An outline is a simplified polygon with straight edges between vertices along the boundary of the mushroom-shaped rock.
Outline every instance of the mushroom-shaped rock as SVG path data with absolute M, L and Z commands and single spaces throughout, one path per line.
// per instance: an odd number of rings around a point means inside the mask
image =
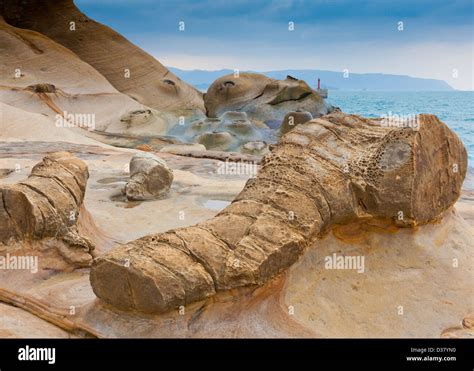
M 148 312 L 162 312 L 209 297 L 216 291 L 263 284 L 295 263 L 306 247 L 332 227 L 363 220 L 379 219 L 402 228 L 434 221 L 456 202 L 460 194 L 467 167 L 467 153 L 461 141 L 447 126 L 432 115 L 419 115 L 417 128 L 384 126 L 377 121 L 337 112 L 300 125 L 282 137 L 280 141 L 263 160 L 257 177 L 248 181 L 244 189 L 231 204 L 210 220 L 191 226 L 144 237 L 114 249 L 94 261 L 91 271 L 91 284 L 96 295 L 106 302 L 121 309 Z
M 196 121 L 187 127 L 185 131 L 185 135 L 191 137 L 208 132 L 217 130 L 221 123 L 220 119 L 214 118 L 204 118 L 206 119 Z
M 280 135 L 283 135 L 294 129 L 294 127 L 300 124 L 305 123 L 313 119 L 313 117 L 310 112 L 305 111 L 303 112 L 288 112 L 285 116 L 280 127 Z
M 160 198 L 168 193 L 173 181 L 173 171 L 168 166 L 164 160 L 157 156 L 151 153 L 143 152 L 133 156 L 130 162 L 130 178 L 124 189 L 127 199 L 132 200 L 146 200 Z
M 218 117 L 229 111 L 245 112 L 251 122 L 270 123 L 276 120 L 280 123 L 287 111 L 309 111 L 314 117 L 318 117 L 328 112 L 328 107 L 318 93 L 309 87 L 307 83 L 289 76 L 284 80 L 275 80 L 260 74 L 250 73 L 240 73 L 239 76 L 227 75 L 215 80 L 208 90 L 204 98 L 207 113 L 209 117 Z
M 256 140 L 260 138 L 260 134 L 257 129 L 257 128 L 252 122 L 248 120 L 247 114 L 244 112 L 236 112 L 230 111 L 225 113 L 220 117 L 221 121 L 221 128 L 233 134 L 240 140 L 247 138 L 247 140 L 252 139 Z
M 196 142 L 201 144 L 205 146 L 207 150 L 226 151 L 231 147 L 233 143 L 233 137 L 230 133 L 223 131 L 216 131 L 212 132 L 206 133 L 201 134 L 196 137 Z
M 248 117 L 246 113 L 245 112 L 233 111 L 228 111 L 224 113 L 218 118 L 224 122 L 230 121 L 228 122 L 243 121 L 248 121 Z
M 262 141 L 251 141 L 253 142 L 248 142 L 243 145 L 241 149 L 242 153 L 243 153 L 260 156 L 269 153 L 268 144 Z
M 204 101 L 208 117 L 219 117 L 229 110 L 234 112 L 239 109 L 247 102 L 249 102 L 261 95 L 267 85 L 271 83 L 273 80 L 263 75 L 254 73 L 240 73 L 238 77 L 230 74 L 217 79 L 212 83 L 204 97 Z
M 267 134 L 268 127 L 262 123 L 249 120 L 246 112 L 240 111 L 227 111 L 217 118 L 208 118 L 191 122 L 183 131 L 182 126 L 178 125 L 172 130 L 172 134 L 183 135 L 183 140 L 193 142 L 204 145 L 208 150 L 223 151 L 236 151 L 244 144 L 251 141 L 258 141 L 263 139 Z

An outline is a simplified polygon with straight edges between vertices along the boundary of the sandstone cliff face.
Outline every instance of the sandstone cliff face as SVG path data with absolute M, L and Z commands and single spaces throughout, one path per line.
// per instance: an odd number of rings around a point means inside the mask
M 80 235 L 77 228 L 77 223 L 84 198 L 87 180 L 89 175 L 86 163 L 66 152 L 56 152 L 45 157 L 42 162 L 33 167 L 31 174 L 26 180 L 13 185 L 0 186 L 0 243 L 7 244 L 17 241 L 23 241 L 40 240 L 50 238 L 58 239 L 74 250 L 79 251 L 81 256 L 78 263 L 87 265 L 92 259 L 91 253 L 94 247 L 89 239 Z M 67 258 L 75 255 L 71 253 Z
M 55 131 L 63 130 L 65 138 L 71 135 L 67 131 L 71 127 L 79 127 L 81 123 L 87 122 L 91 126 L 83 128 L 110 133 L 126 134 L 130 133 L 151 135 L 165 132 L 169 121 L 177 120 L 174 116 L 150 109 L 116 90 L 101 74 L 71 51 L 38 32 L 14 27 L 8 24 L 0 16 L 0 51 L 2 55 L 2 62 L 0 66 L 0 86 L 1 102 L 22 110 L 41 114 L 41 120 L 49 119 L 51 125 L 56 125 Z M 149 112 L 148 117 L 143 117 L 139 112 Z M 80 119 L 68 119 L 69 114 Z M 0 138 L 5 133 L 1 131 Z M 1 125 L 7 125 L 2 121 Z
M 100 73 L 119 91 L 131 96 L 139 102 L 155 109 L 171 111 L 185 115 L 202 113 L 204 109 L 202 94 L 195 89 L 179 79 L 154 58 L 111 29 L 90 19 L 76 8 L 72 0 L 30 0 L 26 1 L 8 1 L 0 5 L 0 9 L 7 23 L 17 27 L 29 29 L 39 32 L 71 50 Z M 72 29 L 70 23 L 74 21 Z
M 363 220 L 382 220 L 399 227 L 409 227 L 427 223 L 436 219 L 458 199 L 467 167 L 467 154 L 460 139 L 433 115 L 420 115 L 418 129 L 386 127 L 377 122 L 341 113 L 333 114 L 299 125 L 281 140 L 264 159 L 258 177 L 249 181 L 244 189 L 231 204 L 213 219 L 188 228 L 183 228 L 141 238 L 126 245 L 117 247 L 94 262 L 91 271 L 91 283 L 96 295 L 106 302 L 122 309 L 149 312 L 162 312 L 212 296 L 218 291 L 251 285 L 261 285 L 293 264 L 309 244 L 335 226 Z
M 79 59 L 75 54 L 68 49 L 56 43 L 47 37 L 35 31 L 14 27 L 6 23 L 0 15 L 0 48 L 2 59 L 0 66 L 0 79 L 1 85 L 19 88 L 24 88 L 38 84 L 49 83 L 70 93 L 118 93 L 103 76 L 88 64 Z

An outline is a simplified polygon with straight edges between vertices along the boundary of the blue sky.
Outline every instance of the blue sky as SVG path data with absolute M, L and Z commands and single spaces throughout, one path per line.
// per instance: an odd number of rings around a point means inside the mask
M 252 0 L 75 0 L 76 5 L 90 17 L 113 28 L 157 58 L 165 65 L 186 69 L 205 69 L 210 70 L 224 68 L 261 71 L 280 69 L 318 69 L 338 71 L 390 73 L 441 79 L 458 89 L 474 90 L 473 74 L 474 42 L 473 0 Z M 179 31 L 179 21 L 184 21 L 185 31 Z M 289 30 L 289 22 L 294 22 L 294 31 Z M 399 22 L 403 22 L 403 30 L 399 30 Z

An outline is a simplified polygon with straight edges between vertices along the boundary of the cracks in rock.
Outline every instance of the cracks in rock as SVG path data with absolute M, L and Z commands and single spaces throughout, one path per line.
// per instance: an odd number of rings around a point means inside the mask
M 200 319 L 202 315 L 205 311 L 207 306 L 205 305 L 207 304 L 204 304 L 198 308 L 193 314 L 189 320 L 187 324 L 188 331 L 189 330 L 190 330 L 193 325 Z
M 204 259 L 199 258 L 188 246 L 187 242 L 185 241 L 183 237 L 178 234 L 177 231 L 173 231 L 174 235 L 182 242 L 187 251 L 187 254 L 203 267 L 203 268 L 208 274 L 211 278 L 213 282 L 214 287 L 214 291 L 217 292 L 218 290 L 217 281 L 218 283 L 217 277 L 213 274 L 212 269 L 210 269 L 207 263 Z
M 235 250 L 235 246 L 233 246 L 229 243 L 223 239 L 211 230 L 201 225 L 196 225 L 195 227 L 197 228 L 205 231 L 212 235 L 214 238 L 226 245 L 228 249 L 232 251 Z
M 13 237 L 17 237 L 21 235 L 21 231 L 15 219 L 16 218 L 13 218 L 8 209 L 7 204 L 5 198 L 5 192 L 0 187 L 0 193 L 2 197 L 3 208 L 5 211 L 10 221 L 13 225 L 15 229 L 15 236 Z
M 62 188 L 73 197 L 74 201 L 75 201 L 76 207 L 79 207 L 82 201 L 78 199 L 77 196 L 74 191 L 69 188 L 66 183 L 62 181 L 56 176 L 48 177 L 49 176 L 39 175 L 35 174 L 34 177 L 42 178 L 45 179 L 49 179 L 53 180 L 56 184 Z M 74 177 L 74 180 L 77 184 L 77 181 Z M 79 186 L 78 184 L 79 189 L 81 189 Z
M 301 101 L 305 99 L 307 97 L 313 94 L 312 90 L 308 92 L 305 92 L 298 97 L 296 98 L 291 98 L 279 100 L 276 100 L 276 98 L 267 103 L 267 104 L 272 105 L 276 105 L 287 102 L 292 102 Z
M 169 267 L 164 263 L 154 257 L 153 254 L 147 254 L 147 257 L 169 274 L 182 284 L 182 287 L 185 294 L 184 303 L 182 304 L 186 305 L 190 303 L 187 302 L 188 297 L 193 293 L 188 292 L 187 278 L 185 272 L 184 274 Z M 149 248 L 145 251 L 152 252 L 153 252 L 154 249 Z M 172 246 L 166 245 L 169 247 L 173 248 Z M 186 254 L 186 255 L 190 257 L 190 255 Z M 195 262 L 198 263 L 201 265 L 199 262 Z
M 25 181 L 25 182 L 18 183 L 18 184 L 26 187 L 33 191 L 33 192 L 38 194 L 40 195 L 47 200 L 50 205 L 55 212 L 57 213 L 56 209 L 57 209 L 53 199 L 48 195 L 36 187 L 30 184 Z
M 18 295 L 7 290 L 0 288 L 0 302 L 19 308 L 51 324 L 60 328 L 73 335 L 80 335 L 98 339 L 99 335 L 95 330 L 83 325 L 78 325 L 67 317 L 64 313 L 59 313 L 58 309 L 49 307 L 40 301 L 30 297 Z

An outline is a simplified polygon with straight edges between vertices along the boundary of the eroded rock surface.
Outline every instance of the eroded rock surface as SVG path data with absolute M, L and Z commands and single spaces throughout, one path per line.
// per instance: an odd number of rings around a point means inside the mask
M 227 75 L 215 80 L 206 93 L 204 99 L 206 109 L 208 117 L 218 117 L 228 111 L 238 111 L 245 112 L 251 121 L 263 123 L 270 127 L 275 128 L 279 126 L 285 114 L 290 111 L 309 111 L 315 118 L 327 113 L 329 108 L 321 97 L 305 82 L 289 76 L 284 80 L 275 80 L 260 74 L 252 73 L 240 73 L 238 77 L 231 75 Z
M 134 155 L 130 162 L 130 181 L 126 184 L 124 192 L 129 200 L 145 200 L 158 198 L 166 194 L 169 190 L 173 181 L 173 172 L 168 166 L 165 161 L 157 156 L 150 153 L 141 153 Z
M 162 152 L 174 154 L 181 154 L 182 152 L 193 151 L 206 151 L 206 147 L 204 145 L 195 143 L 188 143 L 184 144 L 172 144 L 166 145 L 160 149 L 160 152 Z
M 37 122 L 41 120 L 41 127 L 48 126 L 47 133 L 62 132 L 61 136 L 70 137 L 70 131 L 74 131 L 84 136 L 83 130 L 74 130 L 80 128 L 113 134 L 141 135 L 142 136 L 163 133 L 177 120 L 174 114 L 160 111 L 144 106 L 126 95 L 121 93 L 112 86 L 109 81 L 90 65 L 79 58 L 75 53 L 39 32 L 16 27 L 6 23 L 0 13 L 0 52 L 2 56 L 0 67 L 0 100 L 2 111 L 16 109 L 26 111 L 22 113 L 16 112 L 13 120 L 2 120 L 2 125 L 17 126 L 19 117 L 35 114 L 39 116 L 30 124 L 37 127 Z M 5 133 L 0 132 L 0 138 Z
M 386 224 L 373 222 L 349 224 L 338 227 L 307 250 L 295 265 L 288 270 L 284 303 L 294 309 L 293 320 L 312 330 L 319 337 L 328 338 L 399 338 L 437 338 L 447 336 L 466 336 L 468 329 L 459 332 L 463 320 L 472 309 L 474 292 L 471 278 L 474 274 L 474 242 L 470 227 L 457 213 L 458 202 L 455 209 L 448 211 L 441 221 L 424 225 L 417 228 L 394 228 Z M 336 261 L 343 259 L 358 263 L 346 266 L 342 269 L 336 267 Z
M 107 93 L 112 94 L 117 92 L 104 77 L 88 64 L 81 60 L 67 48 L 53 41 L 44 35 L 34 31 L 15 27 L 5 22 L 0 10 L 0 49 L 2 53 L 2 63 L 0 67 L 1 85 L 5 85 L 18 88 L 29 88 L 30 92 L 41 93 L 56 93 L 58 87 L 70 93 Z
M 241 146 L 249 142 L 276 137 L 267 126 L 258 121 L 251 121 L 245 112 L 233 111 L 227 111 L 218 117 L 212 118 L 208 117 L 201 119 L 189 122 L 184 125 L 176 125 L 168 131 L 168 135 L 172 135 L 184 141 L 204 145 L 206 149 L 210 150 L 233 151 L 239 150 Z
M 314 118 L 326 113 L 331 109 L 319 95 L 303 81 L 288 76 L 285 80 L 275 80 L 259 74 L 242 73 L 237 77 L 230 75 L 219 78 L 211 86 L 205 96 L 173 74 L 158 61 L 111 29 L 92 20 L 78 10 L 72 0 L 48 1 L 35 0 L 21 1 L 14 0 L 0 4 L 0 43 L 5 45 L 5 68 L 0 67 L 3 72 L 2 102 L 23 110 L 42 114 L 53 122 L 61 116 L 74 127 L 83 120 L 90 120 L 85 128 L 95 132 L 86 134 L 106 143 L 135 148 L 154 139 L 163 144 L 172 137 L 174 142 L 203 144 L 209 150 L 240 151 L 246 143 L 260 141 L 275 143 L 278 139 L 278 129 L 288 111 L 309 111 Z
M 243 145 L 240 152 L 255 155 L 265 155 L 269 152 L 268 145 L 266 142 L 262 141 L 252 141 L 254 142 L 249 142 Z
M 308 112 L 288 112 L 285 116 L 282 123 L 280 127 L 280 135 L 283 135 L 294 129 L 294 127 L 300 124 L 305 123 L 313 119 L 313 116 Z
M 40 240 L 53 238 L 63 242 L 58 247 L 62 255 L 72 263 L 76 262 L 81 265 L 88 265 L 92 259 L 92 251 L 94 247 L 89 239 L 79 234 L 77 227 L 77 222 L 84 198 L 87 182 L 89 175 L 87 165 L 81 160 L 66 152 L 57 152 L 44 157 L 43 161 L 34 166 L 28 179 L 12 185 L 0 185 L 0 242 L 6 245 L 20 241 Z
M 173 111 L 179 114 L 202 114 L 204 107 L 202 93 L 179 79 L 158 61 L 147 53 L 134 45 L 121 35 L 109 28 L 89 18 L 78 9 L 72 0 L 33 0 L 23 1 L 13 0 L 0 4 L 0 12 L 8 23 L 14 26 L 33 30 L 41 33 L 69 49 L 99 72 L 119 91 L 131 96 L 140 103 L 159 110 Z
M 230 149 L 233 140 L 233 136 L 229 133 L 225 131 L 214 131 L 212 132 L 204 133 L 197 136 L 196 139 L 198 143 L 204 145 L 208 150 L 225 151 Z
M 172 230 L 165 233 L 143 237 L 124 246 L 117 247 L 94 262 L 91 271 L 91 283 L 96 295 L 106 302 L 122 309 L 149 312 L 161 312 L 207 298 L 217 291 L 264 283 L 294 263 L 309 244 L 333 227 L 360 220 L 374 219 L 387 221 L 398 227 L 409 227 L 427 223 L 436 219 L 456 201 L 460 194 L 467 167 L 467 154 L 461 141 L 447 126 L 432 115 L 419 115 L 419 129 L 386 127 L 374 121 L 338 112 L 297 126 L 281 140 L 264 159 L 257 178 L 249 180 L 244 189 L 231 204 L 213 219 L 191 227 Z

